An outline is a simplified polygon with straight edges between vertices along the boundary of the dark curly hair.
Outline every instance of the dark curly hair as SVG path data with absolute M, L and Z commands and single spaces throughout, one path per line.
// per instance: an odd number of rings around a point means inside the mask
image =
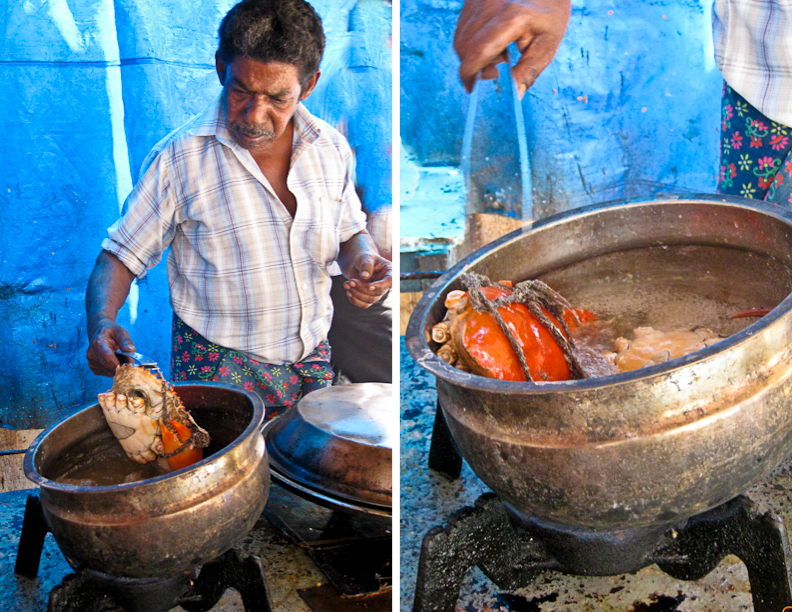
M 298 69 L 303 87 L 319 68 L 324 49 L 325 41 L 321 20 L 311 5 L 304 0 L 244 0 L 232 8 L 223 19 L 218 30 L 219 44 L 218 53 L 223 62 L 228 64 L 238 57 L 246 57 L 263 63 L 280 62 L 295 65 Z

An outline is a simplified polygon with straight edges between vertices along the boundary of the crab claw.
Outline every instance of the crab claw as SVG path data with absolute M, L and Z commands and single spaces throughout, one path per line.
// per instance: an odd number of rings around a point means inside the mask
M 166 425 L 161 428 L 162 442 L 165 453 L 171 453 L 179 449 L 183 444 L 191 439 L 192 435 L 190 428 L 175 420 L 169 420 Z M 180 452 L 167 458 L 167 462 L 172 470 L 177 470 L 190 465 L 199 461 L 203 458 L 203 450 L 190 443 Z

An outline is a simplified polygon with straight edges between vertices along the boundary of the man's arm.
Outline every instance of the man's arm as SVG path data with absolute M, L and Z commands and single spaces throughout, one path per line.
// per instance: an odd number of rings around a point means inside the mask
M 134 346 L 127 331 L 115 323 L 116 316 L 124 303 L 135 275 L 114 255 L 103 249 L 98 257 L 88 283 L 86 295 L 87 329 L 89 344 L 87 356 L 91 370 L 97 375 L 114 376 L 119 361 L 115 355 L 117 350 L 134 351 Z
M 486 79 L 496 78 L 498 74 L 496 64 L 507 60 L 505 54 L 509 43 L 516 42 L 522 57 L 512 69 L 512 73 L 517 82 L 520 98 L 552 60 L 564 36 L 571 12 L 571 0 L 465 0 L 455 31 L 454 46 L 461 61 L 459 72 L 460 78 L 468 92 L 472 91 L 478 71 L 482 71 L 482 77 Z
M 392 266 L 390 262 L 379 254 L 377 247 L 370 235 L 364 230 L 353 236 L 347 241 L 340 245 L 338 261 L 343 274 L 348 280 L 344 285 L 349 299 L 354 305 L 363 308 L 367 308 L 378 301 L 386 291 L 390 289 L 392 284 Z

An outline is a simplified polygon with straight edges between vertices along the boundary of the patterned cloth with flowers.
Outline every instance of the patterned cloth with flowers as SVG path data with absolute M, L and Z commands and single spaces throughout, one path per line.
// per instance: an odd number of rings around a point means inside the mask
M 792 208 L 792 129 L 767 118 L 728 85 L 724 84 L 722 103 L 721 141 L 720 145 L 721 159 L 718 181 L 718 193 L 757 199 Z
M 225 383 L 242 387 L 257 394 L 265 403 L 267 420 L 275 417 L 289 409 L 305 395 L 318 389 L 332 385 L 333 371 L 330 362 L 331 349 L 328 341 L 323 341 L 303 361 L 293 364 L 277 365 L 258 362 L 232 350 L 213 344 L 187 325 L 174 314 L 172 330 L 172 336 L 170 378 L 172 382 L 191 381 L 208 381 Z

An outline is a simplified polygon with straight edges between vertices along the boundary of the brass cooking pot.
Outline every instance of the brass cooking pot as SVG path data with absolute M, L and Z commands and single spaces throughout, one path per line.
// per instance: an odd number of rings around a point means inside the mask
M 675 523 L 727 501 L 765 477 L 792 451 L 792 297 L 792 214 L 780 207 L 738 198 L 699 195 L 687 200 L 667 198 L 650 201 L 605 203 L 550 217 L 491 243 L 457 264 L 429 288 L 413 313 L 405 336 L 409 352 L 420 365 L 436 376 L 439 401 L 457 447 L 475 473 L 517 514 L 577 528 L 614 530 Z M 691 355 L 636 371 L 594 379 L 547 383 L 507 382 L 465 373 L 437 359 L 428 330 L 445 315 L 444 298 L 449 291 L 462 288 L 457 276 L 468 270 L 506 281 L 541 278 L 576 306 L 587 308 L 622 336 L 641 324 L 665 330 L 701 325 L 731 336 Z M 730 315 L 754 307 L 775 307 L 764 318 L 731 320 Z
M 24 466 L 26 476 L 40 487 L 40 499 L 46 520 L 67 561 L 75 568 L 82 565 L 102 574 L 132 578 L 158 578 L 188 571 L 220 556 L 246 535 L 260 516 L 266 502 L 270 481 L 265 443 L 260 431 L 264 416 L 264 403 L 255 395 L 233 386 L 214 383 L 174 383 L 175 390 L 196 421 L 210 433 L 211 441 L 202 461 L 173 473 L 132 483 L 109 486 L 80 486 L 56 482 L 47 476 L 56 471 L 62 454 L 76 444 L 112 435 L 98 404 L 90 406 L 42 432 L 25 453 Z

